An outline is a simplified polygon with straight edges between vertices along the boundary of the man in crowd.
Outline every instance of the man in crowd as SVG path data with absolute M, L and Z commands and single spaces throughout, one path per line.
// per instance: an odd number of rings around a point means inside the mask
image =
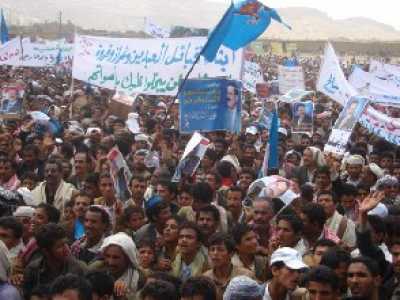
M 253 210 L 252 208 L 253 213 L 252 226 L 257 236 L 258 241 L 260 246 L 267 250 L 269 242 L 271 236 L 270 235 L 270 222 L 274 214 L 271 202 L 265 198 L 256 198 L 253 204 Z
M 71 247 L 71 251 L 75 258 L 88 264 L 89 264 L 98 256 L 100 252 L 100 248 L 106 235 L 110 228 L 111 222 L 110 217 L 104 207 L 94 205 L 89 207 L 85 214 L 84 221 L 85 236 L 76 241 Z
M 178 236 L 178 242 L 179 252 L 172 263 L 172 267 L 171 274 L 183 280 L 187 280 L 189 278 L 193 276 L 198 276 L 204 273 L 204 271 L 208 269 L 208 263 L 207 258 L 201 250 L 202 242 L 202 234 L 200 230 L 196 224 L 187 222 L 181 225 L 179 229 Z
M 308 267 L 304 264 L 300 255 L 296 250 L 286 247 L 282 247 L 272 253 L 270 262 L 270 266 L 272 274 L 272 279 L 266 283 L 263 300 L 272 300 L 285 299 L 294 293 L 299 294 L 302 292 L 296 291 L 297 290 L 300 278 L 300 271 Z
M 81 151 L 75 153 L 74 160 L 75 175 L 70 178 L 69 181 L 72 184 L 78 189 L 82 189 L 84 181 L 88 173 L 90 173 L 92 169 L 92 162 L 88 152 Z
M 76 189 L 72 184 L 65 182 L 62 178 L 62 167 L 61 162 L 53 159 L 47 161 L 45 165 L 45 178 L 46 180 L 41 183 L 32 191 L 32 195 L 36 204 L 47 203 L 55 206 L 59 210 L 63 213 L 66 202 L 71 198 L 72 194 Z
M 347 271 L 347 284 L 352 296 L 356 299 L 360 299 L 375 300 L 382 299 L 381 283 L 380 272 L 377 263 L 370 258 L 366 257 L 359 257 L 357 258 L 353 258 L 351 261 Z
M 253 229 L 249 225 L 245 224 L 238 224 L 232 229 L 232 233 L 233 239 L 235 243 L 235 253 L 232 257 L 232 264 L 237 267 L 243 268 L 251 272 L 255 278 L 261 281 L 265 280 L 267 273 L 267 258 L 262 255 L 258 255 L 258 251 L 259 244 L 257 239 L 257 235 Z
M 16 258 L 24 246 L 22 241 L 23 231 L 23 227 L 21 223 L 14 217 L 2 217 L 0 220 L 0 240 L 4 242 L 7 247 L 9 252 L 10 258 Z
M 231 279 L 235 277 L 243 275 L 244 276 L 252 277 L 255 275 L 249 270 L 232 265 L 231 260 L 235 249 L 233 240 L 225 234 L 221 233 L 215 233 L 209 238 L 208 245 L 208 254 L 212 265 L 212 269 L 204 273 L 204 276 L 209 277 L 215 284 L 217 288 L 218 299 L 221 299 L 224 292 L 227 286 Z
M 307 274 L 305 278 L 305 285 L 307 289 L 309 294 L 310 300 L 316 300 L 320 299 L 327 300 L 334 300 L 338 299 L 339 294 L 339 290 L 338 279 L 336 275 L 332 270 L 325 266 L 319 266 L 311 269 Z
M 335 234 L 325 227 L 325 224 L 327 219 L 326 214 L 323 207 L 319 204 L 313 203 L 308 203 L 303 207 L 301 212 L 300 217 L 303 223 L 303 240 L 304 244 L 303 247 L 308 251 L 314 248 L 316 244 L 319 239 L 327 239 L 331 240 L 336 243 L 340 243 L 340 240 Z
M 133 176 L 131 180 L 129 185 L 132 197 L 131 199 L 127 201 L 126 206 L 130 205 L 139 207 L 144 208 L 144 201 L 145 203 L 144 195 L 147 188 L 147 183 L 146 179 L 140 176 Z
M 337 205 L 336 195 L 329 192 L 321 192 L 317 197 L 317 202 L 323 206 L 327 219 L 325 226 L 331 230 L 342 242 L 345 246 L 351 249 L 355 247 L 356 243 L 355 229 L 355 225 L 353 221 L 342 215 L 338 213 L 336 209 Z
M 53 223 L 51 223 L 41 227 L 35 235 L 38 246 L 43 255 L 43 258 L 33 261 L 25 268 L 23 286 L 23 290 L 26 297 L 28 297 L 34 288 L 40 285 L 50 284 L 56 278 L 61 275 L 65 275 L 69 273 L 84 276 L 85 268 L 82 264 L 70 255 L 66 243 L 66 234 L 62 227 Z
M 196 214 L 196 222 L 198 226 L 201 230 L 204 237 L 209 237 L 213 235 L 217 230 L 220 222 L 220 215 L 218 210 L 215 206 L 211 205 L 209 205 L 204 207 L 200 208 Z

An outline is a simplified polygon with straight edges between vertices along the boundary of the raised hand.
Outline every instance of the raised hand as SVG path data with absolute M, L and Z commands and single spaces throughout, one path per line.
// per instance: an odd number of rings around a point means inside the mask
M 366 214 L 373 209 L 383 200 L 385 196 L 383 191 L 378 191 L 380 192 L 374 192 L 368 195 L 363 201 L 359 203 L 359 212 L 363 214 Z

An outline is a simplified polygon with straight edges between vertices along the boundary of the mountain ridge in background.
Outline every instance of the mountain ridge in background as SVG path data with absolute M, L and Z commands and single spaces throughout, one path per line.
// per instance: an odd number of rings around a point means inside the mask
M 0 7 L 4 8 L 6 17 L 10 23 L 17 25 L 25 25 L 37 22 L 57 21 L 61 10 L 63 22 L 71 21 L 81 27 L 88 29 L 113 30 L 124 31 L 132 30 L 137 31 L 143 30 L 144 24 L 144 17 L 148 16 L 162 26 L 181 25 L 189 27 L 208 28 L 213 28 L 217 23 L 227 8 L 227 4 L 203 0 L 155 0 L 151 1 L 145 0 L 59 0 L 0 0 Z M 369 40 L 382 41 L 400 41 L 400 32 L 393 27 L 368 18 L 358 17 L 340 20 L 333 19 L 327 14 L 316 9 L 301 7 L 279 8 L 278 11 L 284 20 L 293 27 L 292 32 L 283 26 L 274 22 L 262 37 L 271 39 L 292 40 L 338 40 L 365 41 Z

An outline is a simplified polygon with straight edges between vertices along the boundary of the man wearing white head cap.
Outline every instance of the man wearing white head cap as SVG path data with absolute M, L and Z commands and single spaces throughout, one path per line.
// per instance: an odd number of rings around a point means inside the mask
M 245 276 L 237 276 L 231 280 L 223 296 L 223 300 L 262 300 L 262 286 L 258 285 L 258 283 L 254 280 L 249 277 Z
M 344 179 L 343 181 L 347 183 L 352 184 L 356 186 L 361 182 L 361 177 L 362 169 L 365 163 L 365 162 L 364 158 L 360 155 L 352 155 L 347 158 L 345 162 L 347 175 L 342 179 Z
M 300 272 L 303 270 L 309 268 L 304 263 L 300 254 L 297 250 L 287 247 L 282 247 L 273 252 L 270 259 L 270 265 L 273 278 L 266 284 L 263 300 L 277 300 L 282 299 L 289 300 L 293 295 L 299 296 L 304 291 L 298 290 L 298 285 L 300 278 Z
M 138 255 L 136 246 L 132 239 L 124 233 L 120 232 L 110 236 L 105 239 L 100 249 L 104 258 L 104 264 L 94 262 L 93 267 L 96 269 L 101 269 L 105 267 L 105 270 L 110 272 L 115 281 L 114 288 L 115 296 L 130 299 L 136 299 L 136 293 L 144 285 L 144 278 L 142 273 L 139 269 L 138 260 Z

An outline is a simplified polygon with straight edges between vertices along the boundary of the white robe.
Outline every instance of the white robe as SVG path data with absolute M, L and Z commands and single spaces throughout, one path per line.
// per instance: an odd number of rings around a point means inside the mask
M 347 224 L 346 229 L 341 240 L 344 243 L 351 248 L 355 247 L 356 245 L 356 240 L 355 225 L 353 221 L 349 219 L 347 219 Z M 336 211 L 335 211 L 334 215 L 326 221 L 325 225 L 332 231 L 333 231 L 337 236 L 340 225 L 343 216 L 341 215 Z

